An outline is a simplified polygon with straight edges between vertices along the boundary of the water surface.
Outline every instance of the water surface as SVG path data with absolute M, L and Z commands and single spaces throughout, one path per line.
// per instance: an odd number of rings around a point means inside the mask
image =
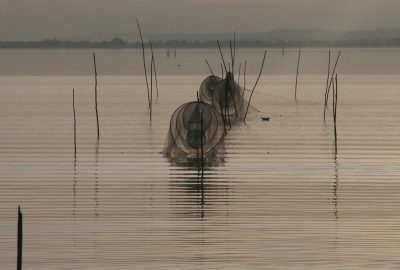
M 154 103 L 153 122 L 149 122 L 144 78 L 141 74 L 140 54 L 133 50 L 97 50 L 99 81 L 100 140 L 96 140 L 96 125 L 91 50 L 0 50 L 0 268 L 9 269 L 15 267 L 17 206 L 21 205 L 24 215 L 24 268 L 36 270 L 59 269 L 384 269 L 399 268 L 400 170 L 398 137 L 400 133 L 399 116 L 400 50 L 372 50 L 345 50 L 339 67 L 338 136 L 338 156 L 334 154 L 332 117 L 330 109 L 325 123 L 323 119 L 323 101 L 326 78 L 327 50 L 307 50 L 303 52 L 297 101 L 293 99 L 297 51 L 273 51 L 254 97 L 254 104 L 261 112 L 252 115 L 247 123 L 234 126 L 226 138 L 223 159 L 206 168 L 203 181 L 199 178 L 196 165 L 168 160 L 160 153 L 164 145 L 171 114 L 182 103 L 195 99 L 197 89 L 208 70 L 203 58 L 210 58 L 215 68 L 219 64 L 215 50 L 192 50 L 178 51 L 177 58 L 167 58 L 163 51 L 157 51 L 159 66 L 159 99 Z M 248 86 L 254 84 L 262 50 L 244 50 L 238 52 L 242 59 L 249 59 Z M 72 88 L 76 89 L 78 154 L 74 160 L 73 135 Z M 258 115 L 270 116 L 270 122 L 261 121 Z

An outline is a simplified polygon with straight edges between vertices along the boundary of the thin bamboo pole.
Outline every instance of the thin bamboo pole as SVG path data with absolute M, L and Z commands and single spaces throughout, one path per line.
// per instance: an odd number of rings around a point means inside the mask
M 239 72 L 238 76 L 238 80 L 237 81 L 239 86 L 240 86 L 240 82 L 241 72 L 241 64 L 243 63 L 239 63 L 239 70 L 238 74 Z
M 206 58 L 205 61 L 213 77 L 215 78 L 215 76 L 209 63 Z
M 324 119 L 325 121 L 325 117 L 326 109 L 325 111 L 327 100 L 328 89 L 330 78 L 330 74 L 331 58 L 331 52 L 329 49 L 328 58 L 328 69 L 327 76 L 326 87 L 324 101 Z
M 251 92 L 247 106 L 244 118 L 243 122 L 244 121 L 245 123 L 247 115 L 251 100 L 252 96 L 254 92 L 258 82 L 263 70 L 264 65 L 267 52 L 267 50 L 265 50 L 262 63 L 259 74 L 256 81 L 254 86 Z
M 325 122 L 325 117 L 326 111 L 328 104 L 329 94 L 331 86 L 333 82 L 334 75 L 336 71 L 336 69 L 339 59 L 341 55 L 341 51 L 339 51 L 334 67 L 331 75 L 331 79 L 327 89 L 326 98 L 324 106 L 324 120 Z
M 153 69 L 154 59 L 152 56 L 151 60 L 150 71 L 150 123 L 152 120 L 152 107 L 153 101 L 152 103 L 153 93 Z
M 334 85 L 332 94 L 333 98 L 333 112 L 334 126 L 334 130 L 335 154 L 335 158 L 337 155 L 337 100 L 338 84 L 337 75 L 336 73 L 335 78 Z
M 244 66 L 244 73 L 243 71 L 244 83 L 242 97 L 243 99 L 244 97 L 244 96 L 246 89 L 246 71 L 247 61 L 245 61 Z
M 146 60 L 145 55 L 145 51 L 144 42 L 141 30 L 138 19 L 136 19 L 137 25 L 139 32 L 141 41 L 142 49 L 142 54 L 144 70 L 146 83 L 147 88 L 148 100 L 148 105 L 150 108 L 150 92 L 148 80 L 147 75 Z
M 203 180 L 204 172 L 204 149 L 203 144 L 204 128 L 203 117 L 203 113 L 201 113 L 201 133 L 200 138 L 201 154 L 201 177 Z
M 20 206 L 18 206 L 18 225 L 17 229 L 18 233 L 17 240 L 17 270 L 22 270 L 22 260 L 23 242 L 23 215 L 21 211 Z
M 298 79 L 299 69 L 300 63 L 301 53 L 301 49 L 299 49 L 298 56 L 297 67 L 296 76 L 295 91 L 295 99 L 297 99 L 297 93 Z
M 96 58 L 95 53 L 93 53 L 94 66 L 95 78 L 95 109 L 96 113 L 97 131 L 97 139 L 99 139 L 99 135 L 100 133 L 99 128 L 99 124 L 98 107 L 98 94 L 97 87 L 98 83 L 97 78 L 98 73 L 97 75 Z
M 76 127 L 76 120 L 75 103 L 75 89 L 73 89 L 73 109 L 74 125 L 74 158 L 76 161 L 77 149 L 77 144 Z
M 225 71 L 225 73 L 229 72 L 227 71 L 227 67 L 225 63 L 224 57 L 222 51 L 219 41 L 217 39 L 217 42 L 221 58 L 222 58 L 223 64 Z
M 149 39 L 150 50 L 151 48 L 152 60 L 152 67 L 154 70 L 154 74 L 156 89 L 157 97 L 157 101 L 159 96 L 158 83 L 157 74 L 155 60 L 153 49 L 153 47 L 151 42 Z

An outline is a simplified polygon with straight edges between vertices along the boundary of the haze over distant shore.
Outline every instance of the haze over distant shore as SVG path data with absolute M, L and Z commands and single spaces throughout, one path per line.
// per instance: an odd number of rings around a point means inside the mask
M 309 29 L 305 30 L 293 29 L 283 29 L 265 32 L 255 33 L 236 33 L 236 46 L 246 48 L 269 47 L 269 48 L 294 47 L 400 47 L 400 29 L 382 29 L 363 31 L 334 31 L 319 29 Z M 18 40 L 14 41 L 4 40 L 0 42 L 0 48 L 140 48 L 141 44 L 138 40 L 137 33 L 121 33 L 112 37 L 90 38 L 80 40 L 74 39 L 63 39 L 53 38 L 41 40 L 23 41 Z M 228 33 L 175 33 L 167 34 L 163 33 L 155 34 L 156 33 L 145 34 L 146 40 L 150 39 L 155 47 L 160 48 L 215 48 L 217 39 L 221 41 L 222 46 L 229 47 L 229 40 L 233 40 L 233 33 Z

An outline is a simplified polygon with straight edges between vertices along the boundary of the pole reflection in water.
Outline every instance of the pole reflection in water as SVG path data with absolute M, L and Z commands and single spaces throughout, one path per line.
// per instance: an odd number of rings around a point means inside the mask
M 98 168 L 99 168 L 98 162 L 99 158 L 99 152 L 100 144 L 99 139 L 96 140 L 95 159 L 95 169 L 94 174 L 95 178 L 94 189 L 94 203 L 95 201 L 94 210 L 94 224 L 95 222 L 94 238 L 93 242 L 94 248 L 94 252 L 95 254 L 93 263 L 96 264 L 99 259 L 99 253 L 97 240 L 98 238 L 98 234 L 97 225 L 99 214 L 99 200 L 98 196 L 99 188 L 99 172 Z
M 339 164 L 337 158 L 337 157 L 335 154 L 334 163 L 335 177 L 335 181 L 333 184 L 333 189 L 332 194 L 333 192 L 333 197 L 334 211 L 335 219 L 337 219 L 339 218 L 338 207 L 338 197 L 339 179 Z
M 171 169 L 170 182 L 169 186 L 171 203 L 174 207 L 177 215 L 192 218 L 196 218 L 203 220 L 213 212 L 217 212 L 223 205 L 223 208 L 228 207 L 227 198 L 229 186 L 227 182 L 220 179 L 217 174 L 216 167 L 224 165 L 224 159 L 204 159 L 204 171 L 202 175 L 201 164 L 197 158 L 178 159 L 168 158 L 172 168 L 174 169 Z M 210 210 L 209 214 L 206 210 Z M 217 203 L 220 205 L 213 205 Z

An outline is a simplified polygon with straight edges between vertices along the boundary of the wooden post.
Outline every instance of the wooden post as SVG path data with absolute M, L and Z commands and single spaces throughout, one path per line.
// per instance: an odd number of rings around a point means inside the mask
M 254 86 L 251 92 L 247 106 L 244 118 L 243 122 L 244 121 L 245 123 L 247 115 L 251 100 L 252 96 L 254 92 L 260 77 L 262 73 L 265 60 L 267 52 L 267 50 L 265 50 L 262 63 L 259 74 L 256 81 Z
M 153 63 L 154 59 L 152 56 L 151 60 L 150 77 L 150 123 L 152 120 L 152 105 L 153 89 Z
M 17 270 L 22 270 L 22 260 L 23 242 L 23 216 L 19 205 L 18 207 L 18 229 L 17 248 Z
M 328 104 L 329 95 L 330 89 L 331 86 L 334 81 L 334 76 L 336 69 L 341 53 L 341 51 L 339 51 L 334 67 L 332 72 L 330 81 L 327 89 L 325 102 L 324 107 L 324 120 L 325 122 L 325 117 L 326 111 Z
M 204 130 L 203 115 L 203 111 L 201 114 L 201 133 L 200 138 L 201 154 L 201 177 L 203 180 L 204 170 L 204 157 L 203 140 L 204 131 L 203 128 Z
M 297 93 L 298 77 L 299 69 L 300 61 L 301 53 L 301 49 L 299 49 L 298 56 L 297 69 L 296 76 L 295 91 L 295 99 L 297 99 Z
M 238 78 L 237 82 L 240 87 L 240 83 L 241 71 L 241 63 L 239 63 L 239 69 L 238 74 L 239 72 L 238 77 Z
M 244 98 L 244 96 L 246 89 L 246 71 L 247 61 L 245 61 L 244 65 L 243 78 L 244 82 L 243 91 L 242 98 Z
M 334 85 L 332 93 L 333 99 L 333 110 L 334 128 L 334 133 L 335 151 L 335 158 L 337 155 L 337 130 L 336 126 L 337 120 L 336 116 L 337 114 L 337 98 L 338 86 L 337 79 L 337 75 L 336 73 L 335 78 Z
M 99 139 L 99 125 L 98 108 L 98 104 L 97 83 L 98 85 L 97 78 L 97 73 L 96 60 L 95 53 L 93 53 L 94 66 L 95 78 L 95 109 L 96 113 L 97 127 L 97 139 Z
M 220 110 L 221 110 L 221 114 L 223 121 L 224 127 L 224 131 L 225 135 L 227 135 L 226 124 L 226 118 L 224 114 L 223 105 L 222 107 L 222 102 L 223 101 L 219 100 Z
M 234 69 L 235 71 L 234 66 L 234 62 L 235 62 L 234 58 L 234 54 L 232 46 L 232 42 L 230 41 L 229 43 L 230 47 L 231 61 L 232 65 L 232 69 L 231 72 L 232 70 L 232 75 L 234 75 Z
M 146 83 L 147 88 L 148 100 L 148 105 L 150 108 L 150 93 L 148 80 L 147 75 L 146 61 L 145 54 L 145 50 L 144 43 L 141 30 L 138 19 L 136 19 L 137 24 L 139 31 L 141 41 L 142 49 L 142 54 L 144 70 Z
M 156 87 L 157 95 L 157 99 L 158 101 L 159 94 L 158 87 L 158 83 L 156 67 L 154 55 L 153 51 L 153 47 L 151 42 L 149 39 L 150 50 L 151 48 L 152 60 L 152 67 L 154 70 L 155 83 Z
M 75 89 L 73 89 L 73 109 L 74 125 L 74 157 L 76 161 L 77 150 L 77 146 L 76 133 L 76 120 L 75 103 Z
M 326 107 L 327 101 L 328 88 L 330 81 L 330 69 L 331 63 L 330 65 L 331 59 L 331 52 L 329 49 L 328 60 L 328 71 L 327 75 L 326 88 L 324 102 L 324 122 L 325 120 Z
M 217 39 L 217 42 L 221 58 L 222 58 L 223 64 L 225 71 L 225 73 L 228 73 L 226 64 L 225 63 L 225 62 L 222 51 L 219 41 Z
M 209 63 L 206 58 L 205 61 L 214 79 L 216 80 L 216 78 Z

